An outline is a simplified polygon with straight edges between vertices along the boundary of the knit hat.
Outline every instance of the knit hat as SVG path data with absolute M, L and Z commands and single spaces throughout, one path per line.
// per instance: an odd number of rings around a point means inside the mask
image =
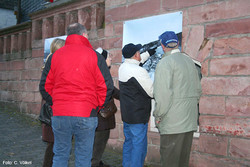
M 173 47 L 172 45 L 172 47 L 167 44 L 172 43 L 176 43 L 176 47 L 178 43 L 178 38 L 176 34 L 174 33 L 176 32 L 171 31 L 167 31 L 165 32 L 159 36 L 159 39 L 164 46 L 170 48 L 174 48 L 175 46 Z
M 108 55 L 108 51 L 105 50 L 100 47 L 96 49 L 97 52 L 104 56 L 105 60 L 106 60 Z
M 142 45 L 140 44 L 135 45 L 131 43 L 130 43 L 126 45 L 125 45 L 122 50 L 122 54 L 124 57 L 125 58 L 130 58 L 134 56 L 134 54 L 142 48 Z

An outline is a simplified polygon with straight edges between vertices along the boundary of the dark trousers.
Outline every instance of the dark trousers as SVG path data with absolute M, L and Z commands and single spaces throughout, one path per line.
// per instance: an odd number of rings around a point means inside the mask
M 108 140 L 109 139 L 110 131 L 111 130 L 105 130 L 101 131 L 97 131 L 95 132 L 95 136 L 93 150 L 92 158 L 91 162 L 92 166 L 99 166 L 99 164 L 101 160 L 103 154 Z
M 54 143 L 53 142 L 49 142 L 48 141 L 47 146 L 44 157 L 43 166 L 44 167 L 52 167 L 54 153 L 53 152 L 53 147 Z
M 193 136 L 193 131 L 191 132 L 189 132 L 177 134 L 171 134 L 161 135 L 160 140 L 160 147 L 161 161 L 162 167 L 188 167 L 189 165 L 189 161 L 191 148 L 192 144 Z

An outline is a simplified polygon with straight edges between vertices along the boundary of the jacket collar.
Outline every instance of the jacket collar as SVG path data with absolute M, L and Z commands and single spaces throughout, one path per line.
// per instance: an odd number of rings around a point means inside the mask
M 89 41 L 88 39 L 83 36 L 75 34 L 71 34 L 73 35 L 69 35 L 66 39 L 65 45 L 77 44 L 78 45 L 84 45 L 88 47 L 92 48 L 92 46 Z
M 178 49 L 174 49 L 168 52 L 165 52 L 162 57 L 163 59 L 163 57 L 171 55 L 171 54 L 180 52 L 180 50 Z
M 139 65 L 140 63 L 140 62 L 134 59 L 125 59 L 124 63 L 134 64 Z

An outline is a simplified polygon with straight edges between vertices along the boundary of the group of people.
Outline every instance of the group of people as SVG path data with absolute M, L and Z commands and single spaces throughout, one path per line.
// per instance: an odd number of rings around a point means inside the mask
M 74 138 L 75 144 L 75 167 L 108 167 L 109 165 L 103 163 L 101 159 L 110 134 L 110 129 L 115 128 L 115 115 L 105 119 L 99 114 L 99 110 L 105 107 L 114 98 L 119 99 L 125 139 L 123 146 L 123 167 L 143 167 L 147 151 L 147 139 L 148 123 L 150 118 L 151 106 L 151 100 L 154 99 L 156 105 L 153 114 L 155 118 L 155 123 L 160 133 L 160 147 L 161 163 L 163 167 L 184 167 L 188 165 L 193 136 L 193 132 L 197 130 L 198 109 L 197 106 L 201 92 L 201 87 L 198 73 L 192 59 L 183 53 L 178 49 L 179 42 L 176 34 L 172 31 L 165 31 L 159 38 L 164 54 L 156 67 L 154 82 L 150 77 L 146 69 L 141 66 L 147 59 L 155 53 L 155 48 L 142 53 L 139 53 L 143 45 L 130 43 L 126 45 L 122 48 L 122 53 L 124 60 L 119 69 L 119 89 L 114 87 L 111 75 L 109 70 L 111 66 L 111 58 L 109 52 L 101 48 L 94 50 L 91 45 L 88 39 L 88 35 L 85 27 L 77 22 L 68 26 L 66 41 L 55 39 L 51 45 L 51 55 L 48 56 L 42 74 L 39 89 L 45 102 L 52 106 L 53 113 L 52 120 L 52 126 L 47 125 L 43 125 L 43 140 L 49 142 L 44 157 L 44 166 L 63 167 L 67 167 L 72 144 L 72 138 Z M 57 40 L 63 42 L 59 46 Z

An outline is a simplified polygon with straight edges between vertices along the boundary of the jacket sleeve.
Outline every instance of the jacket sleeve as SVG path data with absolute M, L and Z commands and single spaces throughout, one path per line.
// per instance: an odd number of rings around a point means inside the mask
M 155 109 L 153 114 L 155 118 L 156 121 L 161 121 L 163 116 L 164 117 L 167 114 L 172 104 L 172 99 L 173 93 L 172 86 L 172 77 L 173 75 L 171 67 L 169 63 L 167 65 L 165 62 L 161 62 L 156 66 L 154 85 L 154 96 L 156 104 L 155 105 Z
M 53 79 L 53 75 L 51 71 L 51 65 L 52 55 L 51 55 L 46 62 L 42 74 L 39 86 L 39 90 L 41 94 L 43 99 L 50 105 L 52 105 L 52 98 L 51 96 L 54 83 Z
M 136 79 L 145 91 L 149 97 L 150 96 L 152 99 L 153 97 L 153 82 L 150 77 L 148 73 L 145 68 L 140 67 L 136 73 L 139 74 L 136 77 Z
M 118 88 L 114 87 L 114 91 L 113 92 L 112 97 L 118 100 L 120 100 L 120 90 Z
M 98 61 L 98 69 L 96 73 L 96 77 L 97 89 L 96 89 L 98 100 L 99 105 L 101 108 L 107 105 L 107 104 L 110 100 L 111 99 L 114 87 L 112 78 L 109 70 L 105 60 L 103 57 L 103 56 L 96 52 Z

